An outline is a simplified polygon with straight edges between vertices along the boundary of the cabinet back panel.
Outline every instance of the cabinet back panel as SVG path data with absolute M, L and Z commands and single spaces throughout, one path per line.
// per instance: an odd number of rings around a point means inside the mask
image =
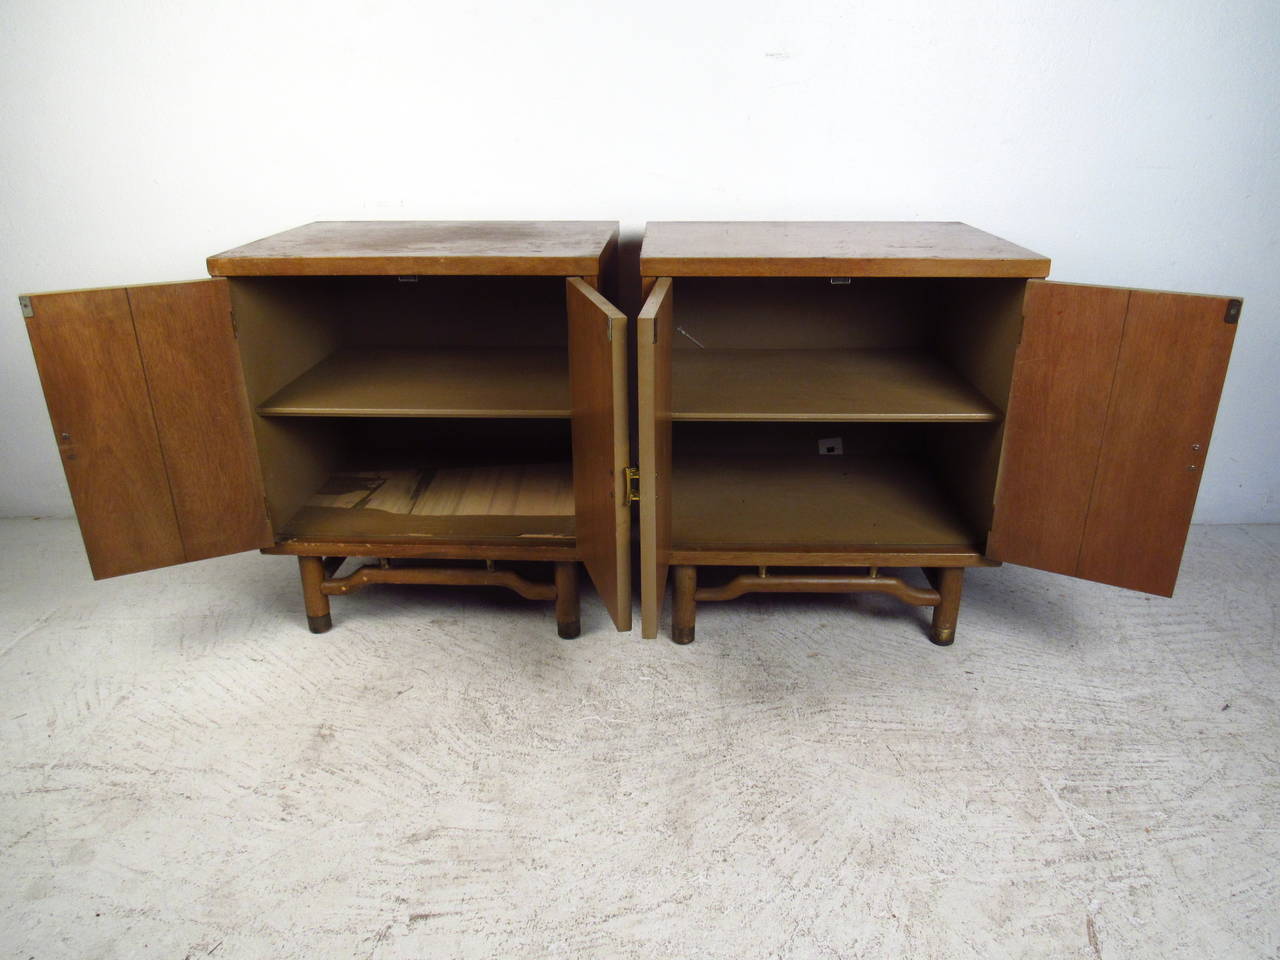
M 920 345 L 929 330 L 927 292 L 918 281 L 853 279 L 849 284 L 832 284 L 828 278 L 779 279 L 775 278 L 681 278 L 674 279 L 674 320 L 678 330 L 673 343 L 674 349 L 723 348 L 760 349 L 857 348 L 899 348 Z
M 567 347 L 567 326 L 563 278 L 521 277 L 424 277 L 408 282 L 395 278 L 344 278 L 340 281 L 348 319 L 341 334 L 346 343 L 379 346 L 490 346 Z
M 344 466 L 353 467 L 375 461 L 436 464 L 459 463 L 490 464 L 570 460 L 570 426 L 566 420 L 447 419 L 379 419 L 328 421 L 341 439 Z

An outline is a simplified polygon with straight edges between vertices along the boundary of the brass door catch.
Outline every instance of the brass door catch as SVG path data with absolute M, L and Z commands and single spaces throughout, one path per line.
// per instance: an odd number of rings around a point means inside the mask
M 624 472 L 627 492 L 626 496 L 627 502 L 636 502 L 640 500 L 639 485 L 639 472 L 638 467 L 627 467 Z

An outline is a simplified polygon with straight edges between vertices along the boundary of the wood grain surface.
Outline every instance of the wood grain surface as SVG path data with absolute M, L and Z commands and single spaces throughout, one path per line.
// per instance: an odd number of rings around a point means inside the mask
M 631 510 L 626 488 L 625 473 L 630 457 L 628 429 L 627 322 L 625 315 L 579 278 L 567 278 L 566 293 L 570 340 L 569 353 L 573 412 L 572 435 L 577 539 L 583 562 L 618 630 L 631 629 L 630 527 Z
M 273 542 L 241 364 L 234 334 L 226 280 L 129 287 L 128 297 L 187 561 L 192 561 L 266 546 Z
M 1077 576 L 1167 596 L 1173 592 L 1194 507 L 1237 324 L 1223 322 L 1230 301 L 1226 298 L 1134 290 L 1130 299 L 1079 561 Z
M 666 590 L 671 534 L 671 526 L 673 327 L 674 294 L 671 278 L 660 278 L 652 286 L 637 320 L 637 358 L 638 446 L 642 637 L 650 639 L 657 637 L 661 610 Z
M 1129 297 L 1128 290 L 1037 281 L 1027 284 L 1022 339 L 1016 352 L 994 514 L 986 551 L 992 558 L 1074 576 L 1076 570 L 1097 467 Z
M 98 579 L 184 562 L 185 553 L 125 288 L 31 295 L 33 314 L 27 325 L 55 436 L 93 575 Z
M 208 270 L 213 276 L 448 275 L 598 275 L 603 261 L 616 242 L 618 223 L 611 221 L 319 221 L 302 226 L 208 257 Z
M 641 251 L 642 276 L 724 276 L 943 277 L 1044 277 L 1050 271 L 1048 258 L 962 223 L 950 222 L 651 222 L 647 224 Z

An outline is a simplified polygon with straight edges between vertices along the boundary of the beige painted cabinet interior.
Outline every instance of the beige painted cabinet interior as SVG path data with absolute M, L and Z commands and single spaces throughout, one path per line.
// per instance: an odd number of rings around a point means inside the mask
M 1174 587 L 1241 304 L 1235 299 L 1048 282 L 1049 259 L 961 223 L 662 223 L 649 223 L 640 253 L 645 303 L 637 322 L 642 633 L 656 637 L 668 579 L 673 583 L 672 636 L 678 643 L 693 640 L 696 604 L 760 592 L 884 592 L 933 610 L 933 640 L 944 645 L 954 639 L 964 567 L 1007 561 L 1168 596 Z M 922 567 L 929 584 L 913 583 L 897 571 Z
M 94 575 L 101 578 L 255 548 L 299 557 L 309 624 L 317 631 L 330 627 L 329 598 L 374 583 L 482 584 L 507 587 L 531 599 L 554 600 L 561 635 L 579 631 L 577 569 L 583 562 L 619 629 L 630 628 L 630 508 L 625 495 L 627 456 L 626 318 L 598 292 L 615 267 L 616 222 L 320 222 L 209 257 L 210 280 L 24 296 L 22 302 L 53 425 Z M 335 574 L 350 557 L 376 558 L 343 577 Z

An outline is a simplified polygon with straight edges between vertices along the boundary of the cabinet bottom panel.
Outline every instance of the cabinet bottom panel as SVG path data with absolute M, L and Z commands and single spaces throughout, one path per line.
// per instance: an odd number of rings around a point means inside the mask
M 375 539 L 407 540 L 498 541 L 526 543 L 571 543 L 574 536 L 574 502 L 571 464 L 564 462 L 405 467 L 401 465 L 342 471 L 331 474 L 278 533 L 282 538 L 323 541 Z
M 919 462 L 886 454 L 865 457 L 699 452 L 676 457 L 672 483 L 672 551 L 741 549 L 778 550 L 865 548 L 895 546 L 975 548 L 975 535 Z

